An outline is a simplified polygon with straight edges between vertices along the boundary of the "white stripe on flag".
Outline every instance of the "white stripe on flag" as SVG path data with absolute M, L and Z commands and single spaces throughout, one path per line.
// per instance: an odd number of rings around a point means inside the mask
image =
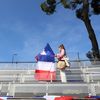
M 61 97 L 59 96 L 45 96 L 43 97 L 47 100 L 55 100 L 56 97 Z
M 36 68 L 36 70 L 51 71 L 52 72 L 56 71 L 55 63 L 51 62 L 48 62 L 38 61 Z

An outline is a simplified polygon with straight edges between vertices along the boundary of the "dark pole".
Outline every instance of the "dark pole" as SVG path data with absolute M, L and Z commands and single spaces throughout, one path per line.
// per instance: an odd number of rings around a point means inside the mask
M 80 55 L 78 51 L 77 54 L 78 60 L 80 60 Z
M 14 63 L 15 57 L 16 55 L 17 57 L 17 54 L 13 54 L 12 57 L 12 63 Z

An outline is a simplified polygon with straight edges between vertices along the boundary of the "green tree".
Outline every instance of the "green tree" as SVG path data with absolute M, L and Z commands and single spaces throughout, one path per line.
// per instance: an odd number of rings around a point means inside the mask
M 100 60 L 100 54 L 99 47 L 96 37 L 94 30 L 91 23 L 90 17 L 95 14 L 95 15 L 99 15 L 100 13 L 100 0 L 45 0 L 42 4 L 41 2 L 41 7 L 42 11 L 43 11 L 47 14 L 49 15 L 54 13 L 56 10 L 56 6 L 58 6 L 60 4 L 66 9 L 74 10 L 77 17 L 78 18 L 83 21 L 86 27 L 89 37 L 90 40 L 92 45 L 92 49 L 90 49 L 94 51 L 93 52 L 95 60 Z

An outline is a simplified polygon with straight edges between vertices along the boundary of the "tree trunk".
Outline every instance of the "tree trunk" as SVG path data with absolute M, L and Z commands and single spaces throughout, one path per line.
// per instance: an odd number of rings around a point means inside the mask
M 89 38 L 91 40 L 93 53 L 95 58 L 95 60 L 100 60 L 100 53 L 98 44 L 95 33 L 92 27 L 91 22 L 89 18 L 89 4 L 88 0 L 83 0 L 83 9 L 82 16 L 83 18 L 82 19 L 86 27 L 88 32 Z
M 94 55 L 96 59 L 96 60 L 100 60 L 100 55 L 98 43 L 96 37 L 95 33 L 92 27 L 91 22 L 88 18 L 87 20 L 84 20 L 84 23 L 87 29 L 89 36 L 89 38 L 92 44 L 92 48 Z

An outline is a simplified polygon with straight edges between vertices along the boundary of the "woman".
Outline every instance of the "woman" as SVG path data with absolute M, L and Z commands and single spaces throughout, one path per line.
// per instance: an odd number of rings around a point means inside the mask
M 60 73 L 61 81 L 63 82 L 67 82 L 66 77 L 65 68 L 67 67 L 66 62 L 68 61 L 65 61 L 66 57 L 66 52 L 65 48 L 63 44 L 62 43 L 59 47 L 59 52 L 56 56 L 57 60 L 58 58 L 57 68 L 60 69 Z

